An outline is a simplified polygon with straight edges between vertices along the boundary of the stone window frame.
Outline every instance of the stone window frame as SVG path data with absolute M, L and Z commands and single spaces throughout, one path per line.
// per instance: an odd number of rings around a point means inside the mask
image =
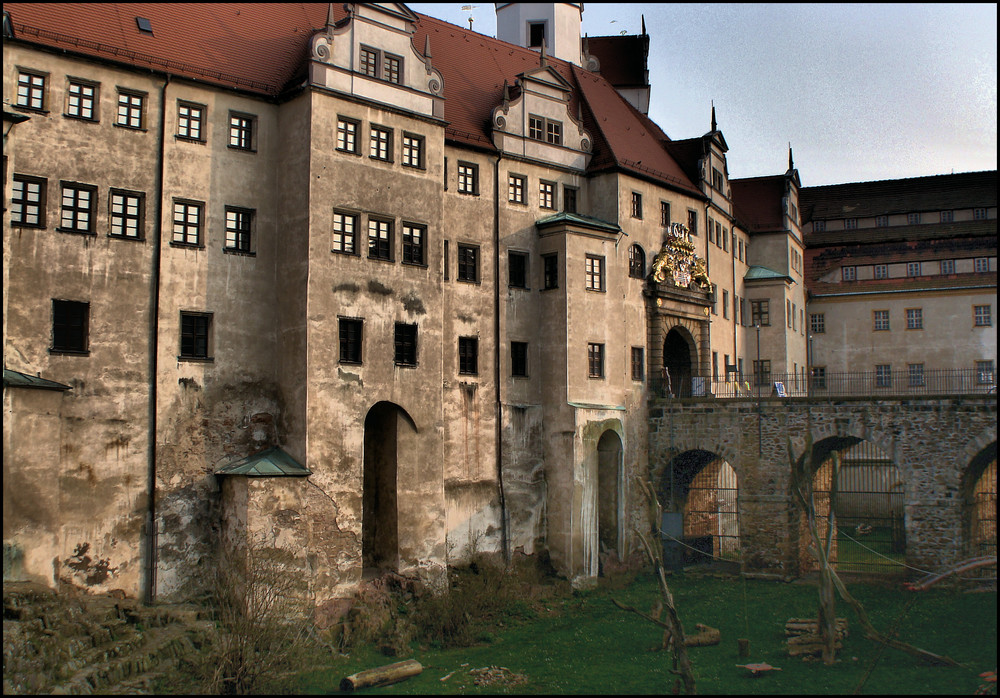
M 475 244 L 457 242 L 457 269 L 456 280 L 461 282 L 477 284 L 480 283 L 480 246 Z
M 331 238 L 331 253 L 355 256 L 359 256 L 358 241 L 358 234 L 362 217 L 358 212 L 335 209 L 333 211 Z M 349 229 L 343 224 L 350 221 Z
M 172 202 L 171 238 L 170 245 L 174 247 L 204 248 L 205 212 L 205 202 L 181 198 L 174 198 Z M 197 212 L 196 220 L 192 220 L 191 216 L 193 212 Z M 179 213 L 182 217 L 178 218 Z
M 810 313 L 810 332 L 814 334 L 825 334 L 825 313 Z
M 600 292 L 606 292 L 606 259 L 603 255 L 585 254 L 585 288 L 587 291 Z
M 588 366 L 588 379 L 605 379 L 605 344 L 597 342 L 588 342 L 587 346 Z
M 396 322 L 394 326 L 394 365 L 401 367 L 416 367 L 418 363 L 418 325 L 413 323 Z
M 479 375 L 479 346 L 478 337 L 472 336 L 460 336 L 458 339 L 458 373 L 461 375 Z
M 67 84 L 64 117 L 89 122 L 100 122 L 100 83 L 94 81 L 73 77 L 67 77 Z M 92 94 L 87 95 L 83 90 L 90 89 Z M 75 94 L 73 88 L 81 88 Z M 90 110 L 89 116 L 83 112 Z
M 60 232 L 87 235 L 96 235 L 96 215 L 98 203 L 98 186 L 76 182 L 62 181 L 60 188 L 60 224 L 56 230 Z M 82 194 L 86 194 L 86 205 L 81 205 Z M 68 201 L 67 197 L 68 193 L 72 194 Z
M 51 302 L 52 333 L 49 353 L 63 355 L 89 355 L 89 337 L 91 306 L 90 302 L 54 298 Z
M 907 322 L 907 330 L 923 330 L 924 328 L 922 312 L 922 308 L 907 308 L 905 311 Z
M 377 216 L 369 216 L 367 228 L 367 239 L 368 259 L 394 263 L 394 232 L 395 222 L 392 218 Z
M 891 331 L 890 315 L 890 311 L 887 309 L 873 309 L 872 314 L 872 321 L 873 331 Z
M 110 188 L 108 200 L 109 214 L 109 237 L 120 239 L 141 241 L 145 239 L 145 193 L 136 191 L 114 188 Z M 125 232 L 131 229 L 135 230 L 135 235 Z M 129 221 L 134 221 L 133 226 L 129 225 Z M 116 226 L 121 232 L 115 232 Z M 134 206 L 135 212 L 130 211 Z
M 543 209 L 547 209 L 551 210 L 556 208 L 556 182 L 545 180 L 539 180 L 539 207 Z
M 526 193 L 527 177 L 523 175 L 508 173 L 508 203 L 522 205 L 526 205 Z
M 13 185 L 10 201 L 12 227 L 45 229 L 46 225 L 47 201 L 47 179 L 30 175 L 14 174 L 12 178 Z M 28 222 L 24 219 L 27 217 L 37 217 L 36 222 Z M 37 191 L 29 191 L 29 188 L 37 187 Z M 16 189 L 20 182 L 20 193 Z
M 337 122 L 336 150 L 340 152 L 348 153 L 361 156 L 359 137 L 361 129 L 361 121 L 347 117 L 338 115 Z
M 425 138 L 421 135 L 404 131 L 401 136 L 401 162 L 402 166 L 421 170 L 426 169 L 425 164 Z
M 644 347 L 638 346 L 631 346 L 631 379 L 635 382 L 642 382 L 645 376 L 644 353 Z
M 423 267 L 428 266 L 426 257 L 428 226 L 424 224 L 406 221 L 401 223 L 401 264 Z
M 528 357 L 528 342 L 510 341 L 511 361 L 511 378 L 529 378 Z
M 213 321 L 214 313 L 203 311 L 180 310 L 178 361 L 197 362 L 214 362 Z
M 369 159 L 382 162 L 392 163 L 394 152 L 394 130 L 388 127 L 376 124 L 371 124 L 369 128 L 369 150 L 368 148 Z
M 525 290 L 529 289 L 530 267 L 530 257 L 529 253 L 521 250 L 508 250 L 508 287 Z M 513 263 L 517 259 L 517 264 Z
M 205 144 L 205 127 L 207 120 L 207 106 L 199 103 L 177 99 L 177 132 L 174 139 Z
M 19 110 L 43 114 L 47 113 L 49 73 L 43 71 L 22 67 L 18 67 L 16 94 L 14 107 Z
M 646 270 L 646 257 L 645 252 L 639 243 L 634 243 L 629 248 L 629 277 L 641 280 L 645 278 Z
M 477 164 L 464 161 L 458 161 L 457 166 L 457 190 L 459 194 L 479 196 L 479 169 Z
M 338 316 L 339 364 L 363 365 L 364 319 L 359 317 Z
M 146 111 L 148 93 L 138 90 L 120 87 L 117 88 L 118 96 L 116 104 L 116 113 L 115 126 L 131 130 L 146 131 Z
M 542 255 L 542 290 L 551 290 L 559 288 L 559 282 L 558 253 L 548 253 Z
M 563 211 L 569 213 L 578 213 L 578 200 L 579 188 L 573 186 L 565 185 L 563 186 L 562 209 Z
M 992 327 L 992 306 L 988 304 L 983 305 L 973 305 L 973 315 L 974 327 Z
M 228 120 L 228 148 L 239 151 L 257 153 L 258 123 L 258 117 L 253 114 L 230 110 Z
M 750 299 L 751 309 L 751 326 L 756 326 L 759 324 L 761 327 L 770 326 L 770 322 L 769 299 Z
M 233 206 L 226 206 L 224 210 L 225 220 L 225 237 L 223 251 L 232 254 L 239 254 L 247 256 L 255 256 L 256 230 L 256 213 L 255 209 Z
M 640 192 L 632 191 L 631 194 L 631 218 L 639 220 L 643 219 L 642 195 Z

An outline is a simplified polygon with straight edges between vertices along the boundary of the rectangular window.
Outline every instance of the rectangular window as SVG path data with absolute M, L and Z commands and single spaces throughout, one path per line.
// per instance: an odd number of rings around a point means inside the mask
M 458 192 L 464 194 L 478 195 L 478 166 L 470 163 L 458 162 Z
M 670 203 L 661 200 L 660 205 L 660 226 L 666 227 L 671 224 L 670 213 Z
M 525 186 L 526 180 L 524 176 L 512 174 L 508 176 L 508 200 L 510 203 L 525 204 Z
M 404 222 L 402 225 L 402 263 L 421 266 L 425 265 L 426 227 L 420 225 Z
M 384 161 L 391 161 L 392 151 L 393 147 L 392 140 L 392 130 L 386 128 L 372 125 L 370 129 L 370 143 L 369 154 L 372 159 Z
M 145 96 L 139 93 L 119 91 L 117 118 L 116 124 L 123 127 L 135 129 L 142 129 L 143 125 Z
M 907 277 L 916 277 L 921 275 L 921 262 L 907 262 Z
M 770 326 L 769 307 L 769 300 L 751 300 L 751 324 L 754 326 Z
M 544 119 L 541 117 L 531 115 L 533 116 L 529 116 L 529 138 L 536 140 L 543 140 L 544 132 Z
M 355 154 L 359 154 L 359 146 L 357 138 L 358 134 L 359 122 L 343 118 L 338 118 L 337 127 L 337 150 L 344 152 Z
M 404 132 L 402 136 L 402 166 L 424 169 L 424 138 L 421 136 Z
M 874 278 L 878 280 L 881 279 L 888 279 L 888 265 L 884 264 L 875 264 L 874 267 Z
M 992 385 L 994 382 L 994 363 L 991 359 L 986 361 L 975 361 L 975 368 L 977 376 L 977 381 L 979 384 Z
M 698 236 L 698 217 L 696 211 L 688 210 L 688 230 L 691 236 Z
M 940 260 L 940 273 L 943 275 L 949 275 L 955 273 L 955 260 Z
M 954 212 L 951 210 L 944 210 L 940 212 L 940 223 L 950 223 L 954 221 Z
M 889 221 L 887 215 L 878 215 L 875 220 L 876 224 L 876 227 L 888 227 Z
M 792 328 L 794 316 L 791 301 L 786 299 L 786 325 L 788 328 Z
M 225 212 L 226 220 L 225 243 L 225 250 L 243 253 L 252 253 L 252 238 L 254 219 L 254 210 L 226 206 Z
M 724 191 L 723 190 L 723 182 L 724 182 L 722 173 L 717 168 L 713 168 L 712 173 L 712 184 L 713 188 L 720 192 Z
M 817 220 L 813 222 L 813 232 L 825 232 L 826 228 L 826 220 Z
M 394 364 L 404 366 L 415 366 L 417 363 L 417 325 L 413 324 L 396 323 L 394 337 Z
M 87 234 L 94 234 L 94 217 L 97 195 L 96 187 L 85 185 L 63 182 L 62 187 L 60 231 Z
M 873 327 L 874 331 L 890 331 L 890 315 L 889 310 L 873 310 Z
M 753 371 L 755 378 L 755 385 L 759 387 L 769 385 L 771 381 L 771 364 L 770 360 L 753 360 Z
M 551 144 L 558 145 L 562 145 L 562 122 L 546 120 L 546 141 Z
M 588 374 L 590 378 L 604 378 L 604 345 L 597 343 L 588 343 Z
M 356 240 L 358 225 L 358 216 L 353 214 L 342 212 L 334 211 L 333 218 L 333 226 L 332 249 L 333 252 L 353 255 L 357 253 Z
M 555 208 L 554 194 L 555 188 L 555 184 L 551 182 L 540 181 L 539 186 L 539 204 L 540 208 L 549 209 Z
M 11 224 L 15 226 L 40 228 L 45 226 L 45 211 L 46 189 L 47 183 L 45 179 L 14 174 L 12 184 L 12 193 L 10 202 Z
M 604 267 L 605 258 L 600 256 L 586 255 L 586 289 L 593 291 L 605 291 Z
M 229 147 L 240 150 L 250 151 L 254 151 L 256 147 L 255 139 L 256 133 L 256 116 L 231 112 L 229 113 Z
M 718 381 L 719 379 L 718 356 L 718 352 L 714 351 L 712 353 L 712 376 L 714 381 Z
M 478 339 L 474 337 L 459 337 L 459 373 L 467 375 L 478 375 Z
M 203 225 L 203 204 L 199 202 L 181 201 L 175 200 L 173 207 L 173 225 L 172 244 L 179 245 L 202 246 L 201 230 Z
M 741 262 L 744 261 L 744 243 L 742 239 L 738 240 L 739 249 L 739 253 L 738 258 Z
M 724 289 L 722 297 L 722 312 L 724 320 L 729 318 L 729 291 Z
M 826 389 L 826 367 L 820 366 L 812 368 L 811 374 L 812 376 L 812 386 L 821 389 Z
M 722 236 L 723 248 L 724 252 L 729 252 L 729 229 L 724 227 L 722 232 Z M 793 258 L 797 253 L 793 251 Z
M 109 212 L 110 230 L 110 236 L 134 239 L 142 239 L 144 223 L 144 193 L 113 189 L 110 192 Z
M 529 257 L 527 253 L 514 251 L 508 251 L 508 283 L 510 287 L 519 288 L 527 288 L 528 284 L 528 263 Z
M 641 279 L 645 278 L 645 255 L 640 245 L 634 244 L 629 247 L 629 274 L 630 278 L 634 278 Z
M 540 47 L 545 39 L 545 30 L 546 26 L 545 22 L 529 22 L 528 29 L 529 47 L 534 48 Z
M 848 218 L 844 220 L 846 230 L 853 230 L 858 228 L 858 222 L 857 218 Z
M 924 386 L 924 364 L 920 363 L 918 364 L 908 364 L 908 383 L 909 387 L 919 387 Z
M 70 80 L 67 91 L 66 116 L 79 119 L 97 121 L 98 88 L 96 84 Z
M 631 347 L 631 376 L 633 381 L 642 381 L 644 378 L 644 349 L 641 347 Z
M 389 54 L 385 54 L 383 58 L 383 63 L 382 78 L 386 81 L 397 84 L 401 84 L 402 62 L 402 57 Z
M 392 249 L 393 250 L 393 221 L 374 219 L 369 219 L 368 228 L 368 258 L 375 259 L 393 261 Z
M 987 212 L 986 208 L 973 208 L 973 216 L 974 220 L 987 220 Z
M 989 258 L 976 258 L 974 263 L 975 273 L 989 273 Z
M 558 288 L 558 254 L 548 254 L 542 256 L 543 264 L 543 289 L 553 289 Z
M 992 320 L 991 305 L 976 305 L 974 308 L 974 325 L 977 327 L 988 327 L 992 326 Z
M 707 234 L 709 243 L 715 243 L 714 236 L 714 222 L 711 218 L 707 218 Z
M 631 203 L 631 214 L 632 218 L 639 219 L 643 219 L 642 206 L 642 195 L 637 192 L 632 192 Z
M 362 364 L 363 332 L 363 320 L 355 318 L 341 318 L 339 320 L 339 331 L 340 363 Z
M 907 214 L 907 224 L 912 225 L 919 224 L 921 220 L 920 213 L 918 212 L 912 212 Z
M 379 53 L 377 50 L 362 46 L 360 50 L 360 72 L 365 75 L 375 78 L 379 77 Z
M 205 110 L 203 106 L 180 101 L 178 101 L 178 130 L 176 134 L 178 138 L 200 141 L 204 140 L 202 136 Z
M 843 266 L 841 268 L 843 281 L 852 281 L 856 280 L 856 266 Z
M 562 145 L 562 125 L 560 121 L 551 120 L 541 116 L 535 115 L 529 115 L 529 124 L 528 135 L 530 139 L 541 141 L 556 145 Z
M 875 383 L 876 387 L 883 388 L 891 387 L 892 382 L 891 365 L 881 364 L 875 366 Z
M 578 189 L 574 187 L 564 186 L 563 189 L 563 211 L 569 213 L 577 213 L 577 203 Z
M 906 309 L 907 329 L 912 330 L 919 329 L 923 329 L 922 312 L 922 308 L 909 308 L 911 309 Z
M 524 342 L 511 341 L 511 375 L 514 377 L 528 377 L 528 344 Z
M 46 77 L 41 74 L 23 72 L 19 72 L 18 77 L 17 95 L 16 106 L 26 109 L 37 111 L 43 111 L 45 107 L 45 85 Z
M 479 281 L 479 248 L 475 246 L 459 244 L 457 247 L 458 265 L 457 281 L 476 283 Z
M 64 300 L 58 300 L 52 299 L 52 342 L 51 351 L 57 353 L 87 353 L 89 344 L 89 303 Z
M 189 359 L 210 359 L 210 335 L 212 315 L 207 313 L 194 313 L 181 311 L 180 358 Z

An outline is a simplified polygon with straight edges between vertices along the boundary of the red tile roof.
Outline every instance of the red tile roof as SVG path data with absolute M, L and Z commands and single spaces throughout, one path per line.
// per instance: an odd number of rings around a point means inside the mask
M 276 98 L 296 85 L 304 74 L 311 36 L 326 25 L 329 3 L 6 3 L 16 39 L 258 94 L 265 98 Z M 413 43 L 422 54 L 425 37 L 430 36 L 432 62 L 444 79 L 446 134 L 450 140 L 493 151 L 490 122 L 491 110 L 501 103 L 505 81 L 512 85 L 518 75 L 539 67 L 539 54 L 420 14 Z M 549 65 L 580 90 L 568 106 L 572 115 L 578 113 L 581 98 L 585 126 L 594 138 L 592 169 L 616 166 L 700 197 L 697 186 L 664 148 L 666 137 L 657 126 L 621 98 L 606 79 L 550 56 Z M 152 35 L 139 31 L 135 18 L 144 17 L 152 23 Z M 347 16 L 341 3 L 332 4 L 337 22 Z
M 741 226 L 750 234 L 756 233 L 777 232 L 785 230 L 784 212 L 782 202 L 786 192 L 786 175 L 771 176 L 730 180 L 734 213 Z
M 625 36 L 586 37 L 588 54 L 597 58 L 600 64 L 599 72 L 606 80 L 617 88 L 648 87 L 647 59 L 649 46 L 649 35 L 623 35 Z

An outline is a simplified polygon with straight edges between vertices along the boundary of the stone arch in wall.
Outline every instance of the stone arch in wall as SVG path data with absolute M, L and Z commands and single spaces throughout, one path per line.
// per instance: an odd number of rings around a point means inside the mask
M 597 537 L 601 561 L 613 554 L 618 560 L 623 557 L 624 528 L 624 448 L 620 437 L 613 429 L 608 429 L 600 437 L 597 447 Z M 603 568 L 598 571 L 603 574 Z
M 664 375 L 666 383 L 666 394 L 678 397 L 691 397 L 691 379 L 698 371 L 698 353 L 696 344 L 690 332 L 682 326 L 676 326 L 665 334 L 662 348 Z
M 983 448 L 973 457 L 963 473 L 961 489 L 962 515 L 962 557 L 971 558 L 997 554 L 997 507 L 996 440 Z
M 397 571 L 399 564 L 398 491 L 397 487 L 400 437 L 403 433 L 416 433 L 416 426 L 407 412 L 397 404 L 382 401 L 372 406 L 366 416 L 364 423 L 362 517 L 362 558 L 364 568 Z
M 665 562 L 674 566 L 682 563 L 737 562 L 741 559 L 738 495 L 739 491 L 736 469 L 723 457 L 716 453 L 700 449 L 681 451 L 671 459 L 659 478 L 657 494 L 664 513 L 661 526 L 665 536 Z
M 902 573 L 906 550 L 904 478 L 899 467 L 876 442 L 853 436 L 828 436 L 814 443 L 810 468 L 812 472 L 810 497 L 814 507 L 817 530 L 821 539 L 825 540 L 831 524 L 835 527 L 830 558 L 839 571 L 885 574 Z M 799 570 L 805 571 L 818 569 L 818 562 L 808 549 L 812 542 L 805 513 L 801 513 L 799 536 Z

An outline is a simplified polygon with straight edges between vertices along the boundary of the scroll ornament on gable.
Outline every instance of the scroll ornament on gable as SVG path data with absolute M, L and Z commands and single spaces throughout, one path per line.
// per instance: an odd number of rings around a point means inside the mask
M 688 227 L 680 223 L 672 223 L 661 249 L 652 262 L 650 276 L 655 283 L 672 285 L 684 288 L 699 288 L 703 290 L 711 290 L 711 285 L 705 260 L 695 254 Z

